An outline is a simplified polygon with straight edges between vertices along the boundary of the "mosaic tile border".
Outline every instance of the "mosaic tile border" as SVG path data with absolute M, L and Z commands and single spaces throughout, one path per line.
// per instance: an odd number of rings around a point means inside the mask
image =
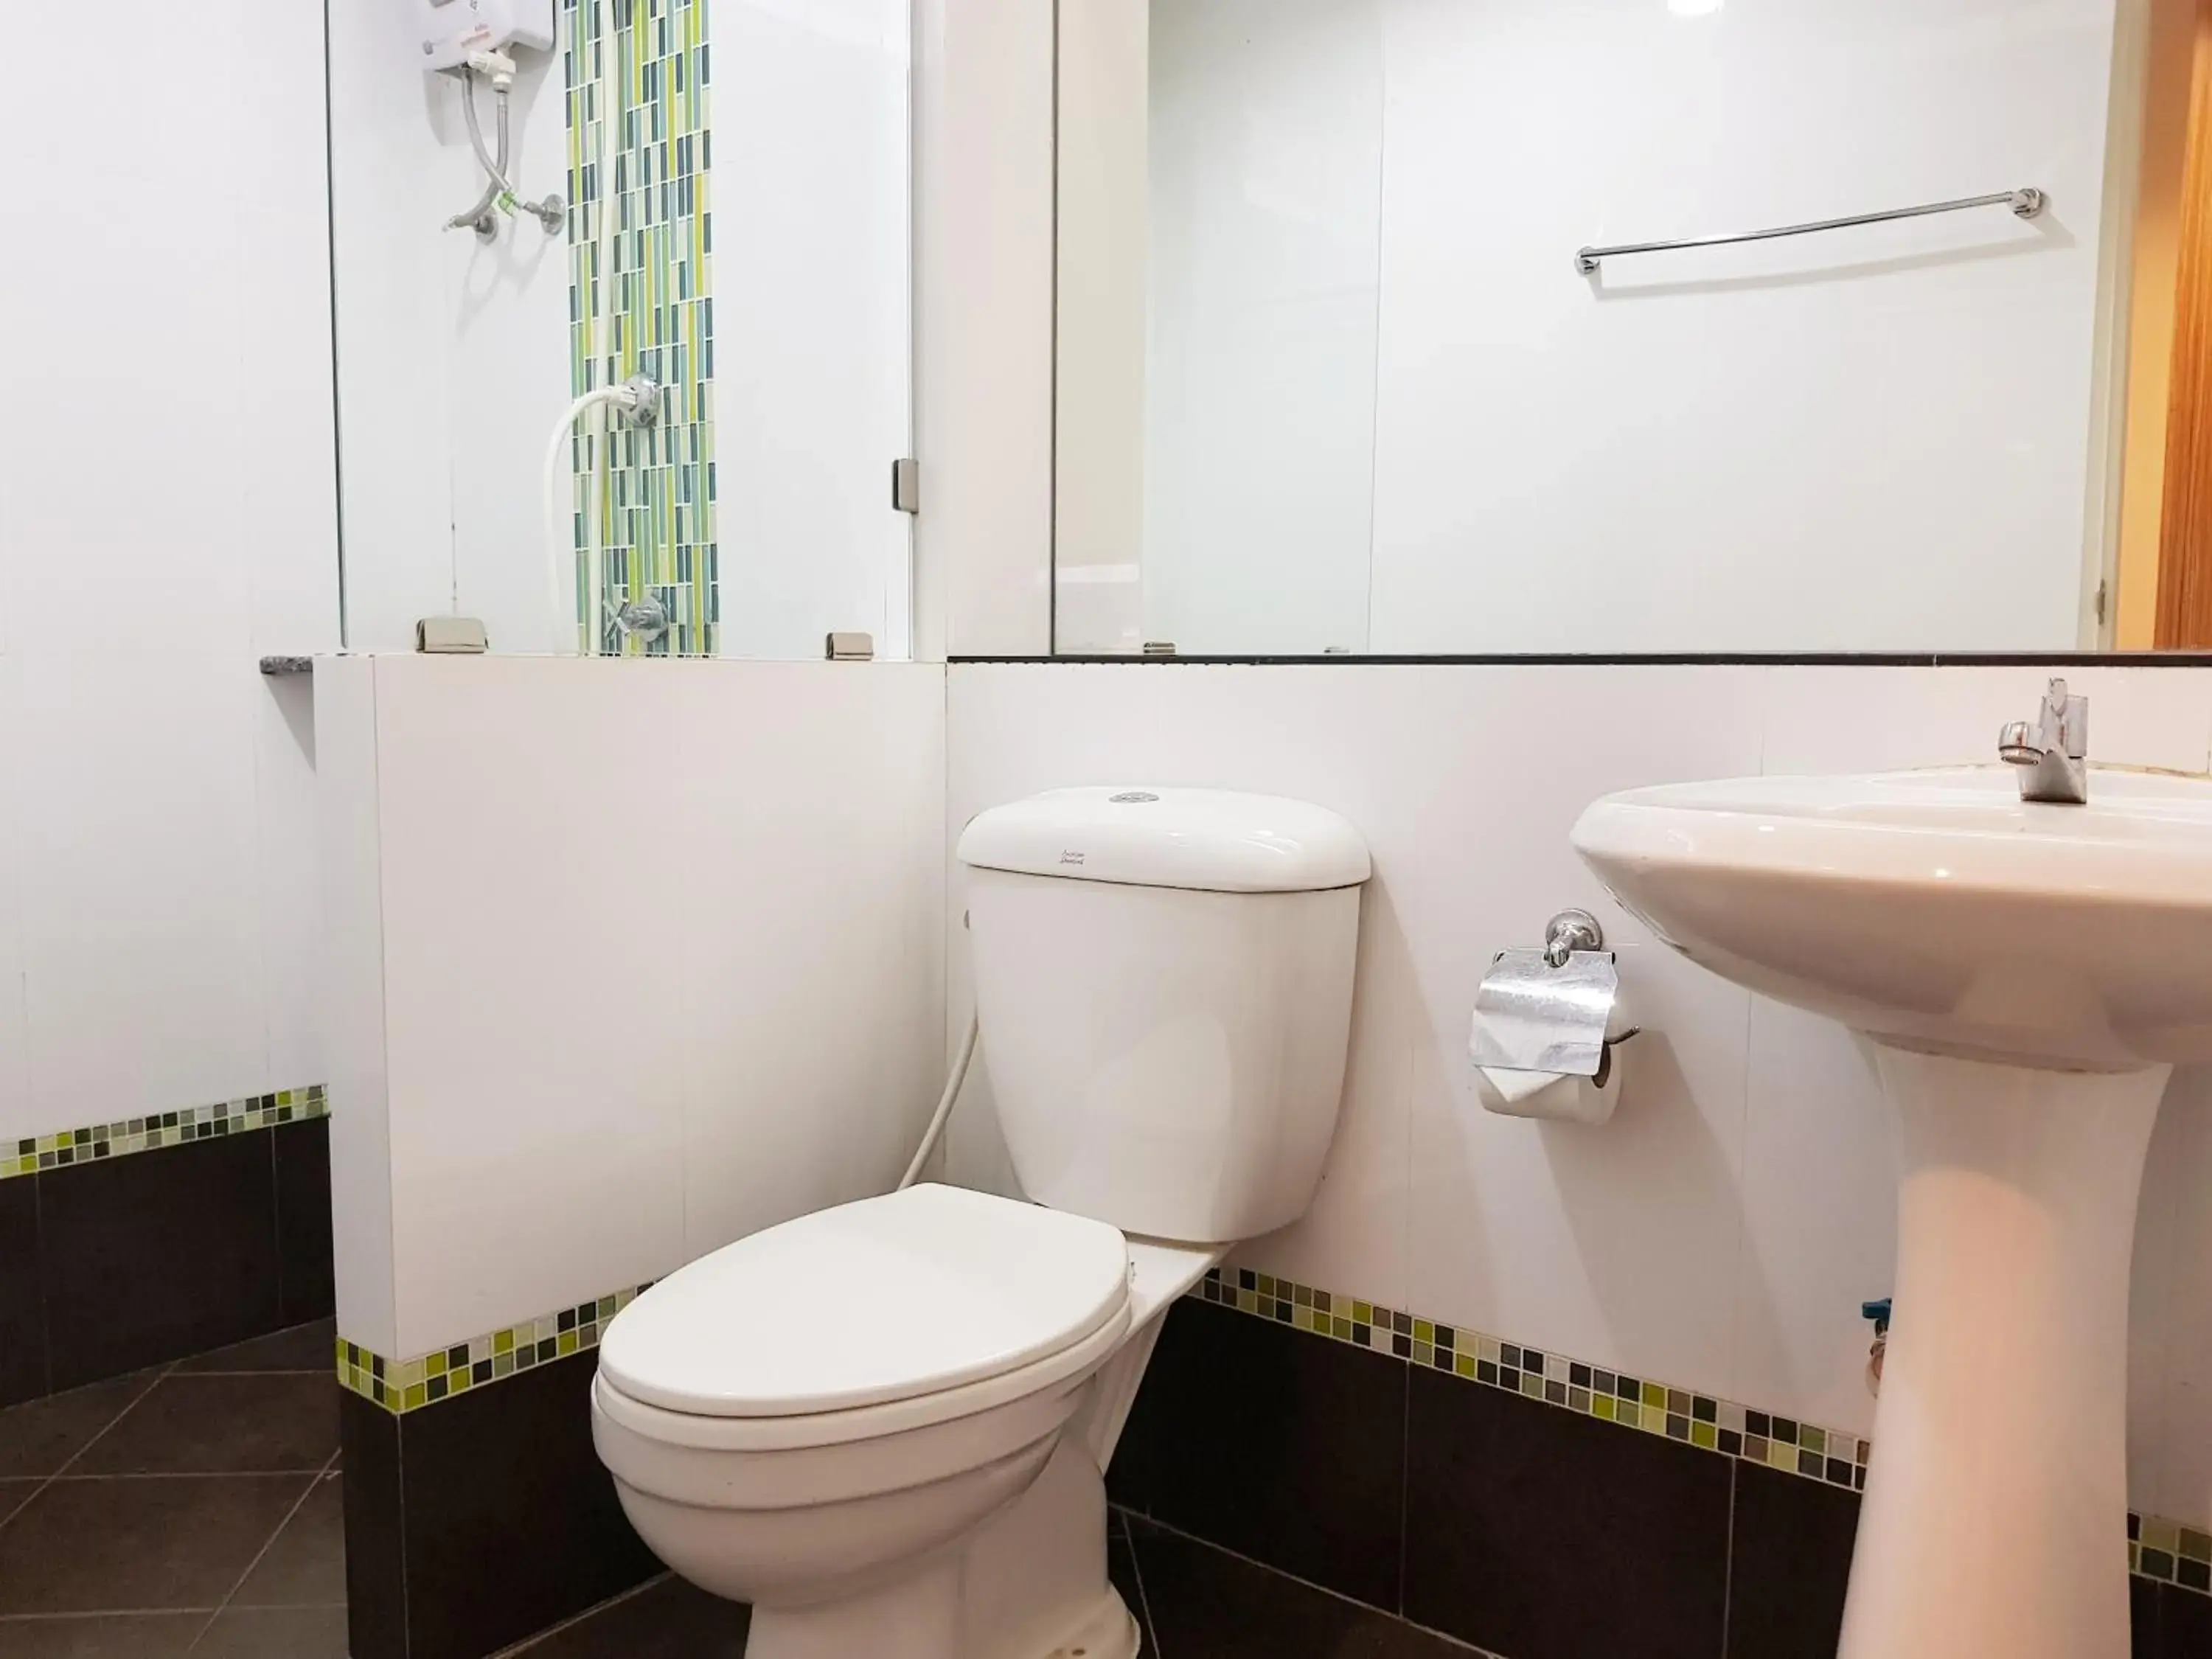
M 203 1106 L 0 1142 L 0 1181 L 75 1165 L 128 1156 L 329 1115 L 325 1085 L 318 1085 Z
M 1833 1486 L 1863 1492 L 1872 1447 L 1868 1439 L 1605 1368 L 1249 1269 L 1216 1268 L 1189 1293 L 1198 1299 L 1554 1407 Z M 2129 1514 L 2129 1570 L 2144 1577 L 2212 1595 L 2212 1534 L 2160 1518 Z
M 577 597 L 589 601 L 580 645 L 596 654 L 715 655 L 720 624 L 714 386 L 711 68 L 706 0 L 562 0 L 567 139 L 571 378 L 575 396 L 646 373 L 663 388 L 659 422 L 648 428 L 615 425 L 601 440 L 580 428 L 570 439 L 579 507 L 574 520 Z M 587 532 L 602 550 L 604 588 L 618 600 L 658 599 L 672 624 L 658 640 L 642 641 L 607 617 L 599 596 L 587 596 L 586 502 L 594 520 Z M 604 489 L 598 488 L 602 441 L 609 447 Z M 602 216 L 615 215 L 603 241 Z
M 563 1358 L 597 1348 L 605 1324 L 651 1285 L 628 1288 L 401 1362 L 392 1361 L 340 1336 L 335 1345 L 337 1380 L 342 1387 L 396 1416 L 416 1411 Z

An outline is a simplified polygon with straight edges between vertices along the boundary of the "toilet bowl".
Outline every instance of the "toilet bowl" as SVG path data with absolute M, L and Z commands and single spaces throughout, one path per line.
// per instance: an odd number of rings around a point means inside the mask
M 1334 1132 L 1346 1066 L 1366 846 L 1345 819 L 1307 803 L 1206 790 L 1132 787 L 1060 790 L 980 814 L 961 836 L 977 1011 L 999 1124 L 1028 1202 L 929 1185 L 790 1220 L 705 1255 L 640 1296 L 604 1333 L 592 1401 L 595 1443 L 637 1533 L 662 1559 L 702 1588 L 753 1605 L 747 1659 L 1134 1659 L 1137 1626 L 1107 1581 L 1105 1471 L 1170 1304 L 1240 1242 L 1294 1222 L 1310 1205 Z
M 1136 1627 L 1104 1577 L 1104 1470 L 1167 1305 L 1219 1260 L 1224 1249 L 1131 1241 L 1108 1224 L 965 1189 L 926 1186 L 801 1218 L 706 1256 L 645 1293 L 607 1331 L 592 1398 L 595 1443 L 634 1527 L 659 1557 L 695 1584 L 755 1608 L 748 1659 L 819 1659 L 863 1653 L 883 1659 L 1038 1659 L 1080 1649 L 1093 1659 L 1130 1659 Z

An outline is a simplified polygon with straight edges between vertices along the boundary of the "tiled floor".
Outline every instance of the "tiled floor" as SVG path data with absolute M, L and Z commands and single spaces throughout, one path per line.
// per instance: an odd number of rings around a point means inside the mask
M 324 1322 L 0 1413 L 0 1659 L 345 1659 L 344 1571 L 331 1329 Z
M 1482 1659 L 1477 1650 L 1308 1585 L 1190 1538 L 1116 1510 L 1109 1560 L 1114 1582 L 1145 1626 L 1145 1652 L 1154 1659 Z
M 0 1413 L 0 1659 L 346 1659 L 345 1580 L 335 1381 L 330 1370 L 331 1328 L 323 1323 Z M 1109 1561 L 1115 1583 L 1145 1627 L 1146 1653 L 1163 1659 L 1463 1659 L 1474 1652 L 1189 1538 L 1115 1512 Z M 514 1651 L 527 1659 L 743 1659 L 746 1611 L 668 1577 Z
M 1145 1653 L 1153 1659 L 1481 1659 L 1475 1650 L 1415 1628 L 1116 1510 L 1113 1517 L 1109 1563 L 1114 1583 L 1145 1628 Z M 593 1613 L 565 1629 L 516 1649 L 510 1659 L 742 1659 L 746 1628 L 745 1613 L 671 1577 Z

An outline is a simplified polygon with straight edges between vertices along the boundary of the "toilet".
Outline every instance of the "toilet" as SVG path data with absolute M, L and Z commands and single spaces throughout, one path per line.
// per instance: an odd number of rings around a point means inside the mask
M 1277 798 L 1165 787 L 1060 790 L 982 812 L 960 838 L 978 1019 L 999 1123 L 1025 1200 L 934 1184 L 847 1204 L 767 1229 L 690 1263 L 639 1297 L 605 1331 L 592 1397 L 595 1445 L 641 1539 L 672 1569 L 702 1589 L 753 1606 L 748 1659 L 1132 1659 L 1138 1626 L 1108 1582 L 1104 1474 L 1169 1307 L 1236 1244 L 1295 1221 L 1310 1204 L 1334 1131 L 1345 1072 L 1366 846 L 1351 823 L 1324 808 Z

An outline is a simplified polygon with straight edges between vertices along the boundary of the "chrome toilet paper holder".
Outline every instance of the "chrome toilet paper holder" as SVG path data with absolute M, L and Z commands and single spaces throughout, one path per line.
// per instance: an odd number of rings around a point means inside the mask
M 1605 949 L 1602 928 L 1588 911 L 1569 908 L 1550 918 L 1541 948 L 1505 950 L 1497 953 L 1476 994 L 1470 1055 L 1477 1067 L 1601 1079 L 1608 1068 L 1608 1048 L 1637 1034 L 1633 1028 L 1607 1036 L 1618 1012 L 1620 980 L 1616 956 Z

